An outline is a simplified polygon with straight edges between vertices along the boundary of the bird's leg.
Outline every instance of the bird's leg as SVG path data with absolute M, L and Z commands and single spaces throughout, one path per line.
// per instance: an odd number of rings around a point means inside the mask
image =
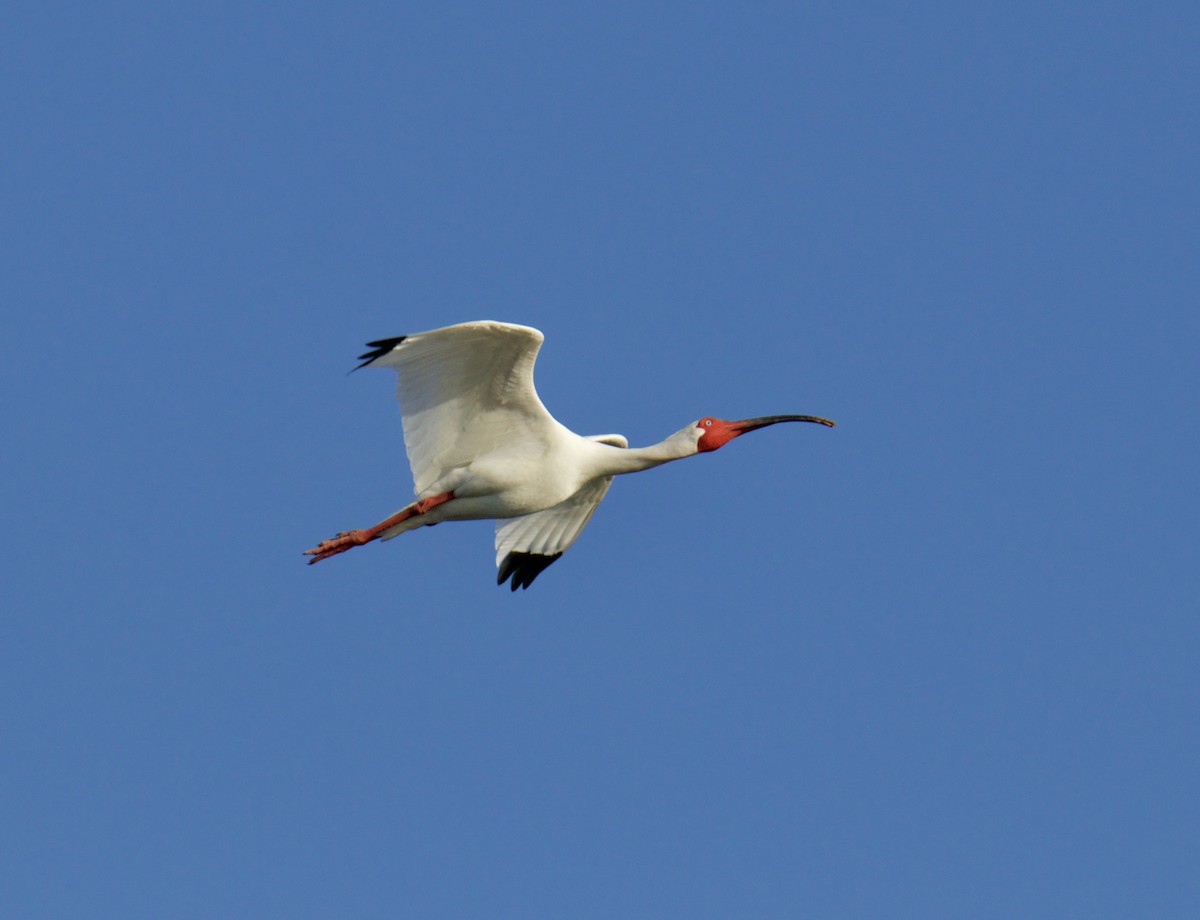
M 309 565 L 377 539 L 382 533 L 415 516 L 423 515 L 433 508 L 454 498 L 454 493 L 450 491 L 427 497 L 411 504 L 390 517 L 369 528 L 342 532 L 330 539 L 324 541 L 314 548 L 304 552 L 312 556 Z

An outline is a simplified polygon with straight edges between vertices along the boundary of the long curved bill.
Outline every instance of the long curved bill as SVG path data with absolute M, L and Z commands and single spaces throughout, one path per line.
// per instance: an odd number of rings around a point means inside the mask
M 808 415 L 775 415 L 746 419 L 731 423 L 732 430 L 742 433 L 782 422 L 807 422 L 819 424 L 829 427 L 835 427 L 837 423 L 826 418 Z

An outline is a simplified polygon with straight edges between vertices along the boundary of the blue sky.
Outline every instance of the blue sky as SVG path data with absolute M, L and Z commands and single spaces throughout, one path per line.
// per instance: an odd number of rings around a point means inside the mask
M 1197 696 L 1200 155 L 1200 15 L 1186 3 L 1031 4 L 41 4 L 8 11 L 0 61 L 6 476 L 0 663 L 0 913 L 13 917 L 1194 917 L 1200 909 Z M 544 402 L 569 427 L 652 443 L 700 415 L 821 414 L 840 427 L 779 426 L 708 455 L 619 480 L 577 545 L 524 593 L 495 587 L 490 524 L 444 525 L 307 568 L 300 552 L 335 531 L 377 522 L 412 494 L 389 373 L 346 374 L 365 341 L 474 319 L 524 322 L 546 332 L 537 378 Z

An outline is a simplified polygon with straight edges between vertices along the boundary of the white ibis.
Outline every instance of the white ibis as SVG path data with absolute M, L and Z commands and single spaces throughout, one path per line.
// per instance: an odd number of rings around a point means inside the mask
M 305 552 L 311 564 L 377 539 L 387 540 L 414 528 L 455 520 L 496 519 L 497 584 L 511 578 L 511 589 L 525 588 L 576 541 L 616 475 L 640 471 L 674 460 L 714 450 L 746 432 L 782 422 L 811 422 L 834 428 L 834 421 L 809 415 L 776 415 L 729 421 L 707 416 L 691 423 L 655 445 L 632 449 L 621 434 L 579 436 L 555 420 L 540 401 L 533 382 L 534 363 L 544 337 L 536 328 L 482 320 L 369 343 L 358 367 L 378 366 L 396 369 L 404 434 L 417 500 L 372 527 L 343 532 Z

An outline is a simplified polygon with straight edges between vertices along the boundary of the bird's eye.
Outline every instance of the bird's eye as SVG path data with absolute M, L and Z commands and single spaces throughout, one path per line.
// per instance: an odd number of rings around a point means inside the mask
M 712 424 L 712 419 L 705 419 L 703 423 L 706 427 L 710 427 Z

